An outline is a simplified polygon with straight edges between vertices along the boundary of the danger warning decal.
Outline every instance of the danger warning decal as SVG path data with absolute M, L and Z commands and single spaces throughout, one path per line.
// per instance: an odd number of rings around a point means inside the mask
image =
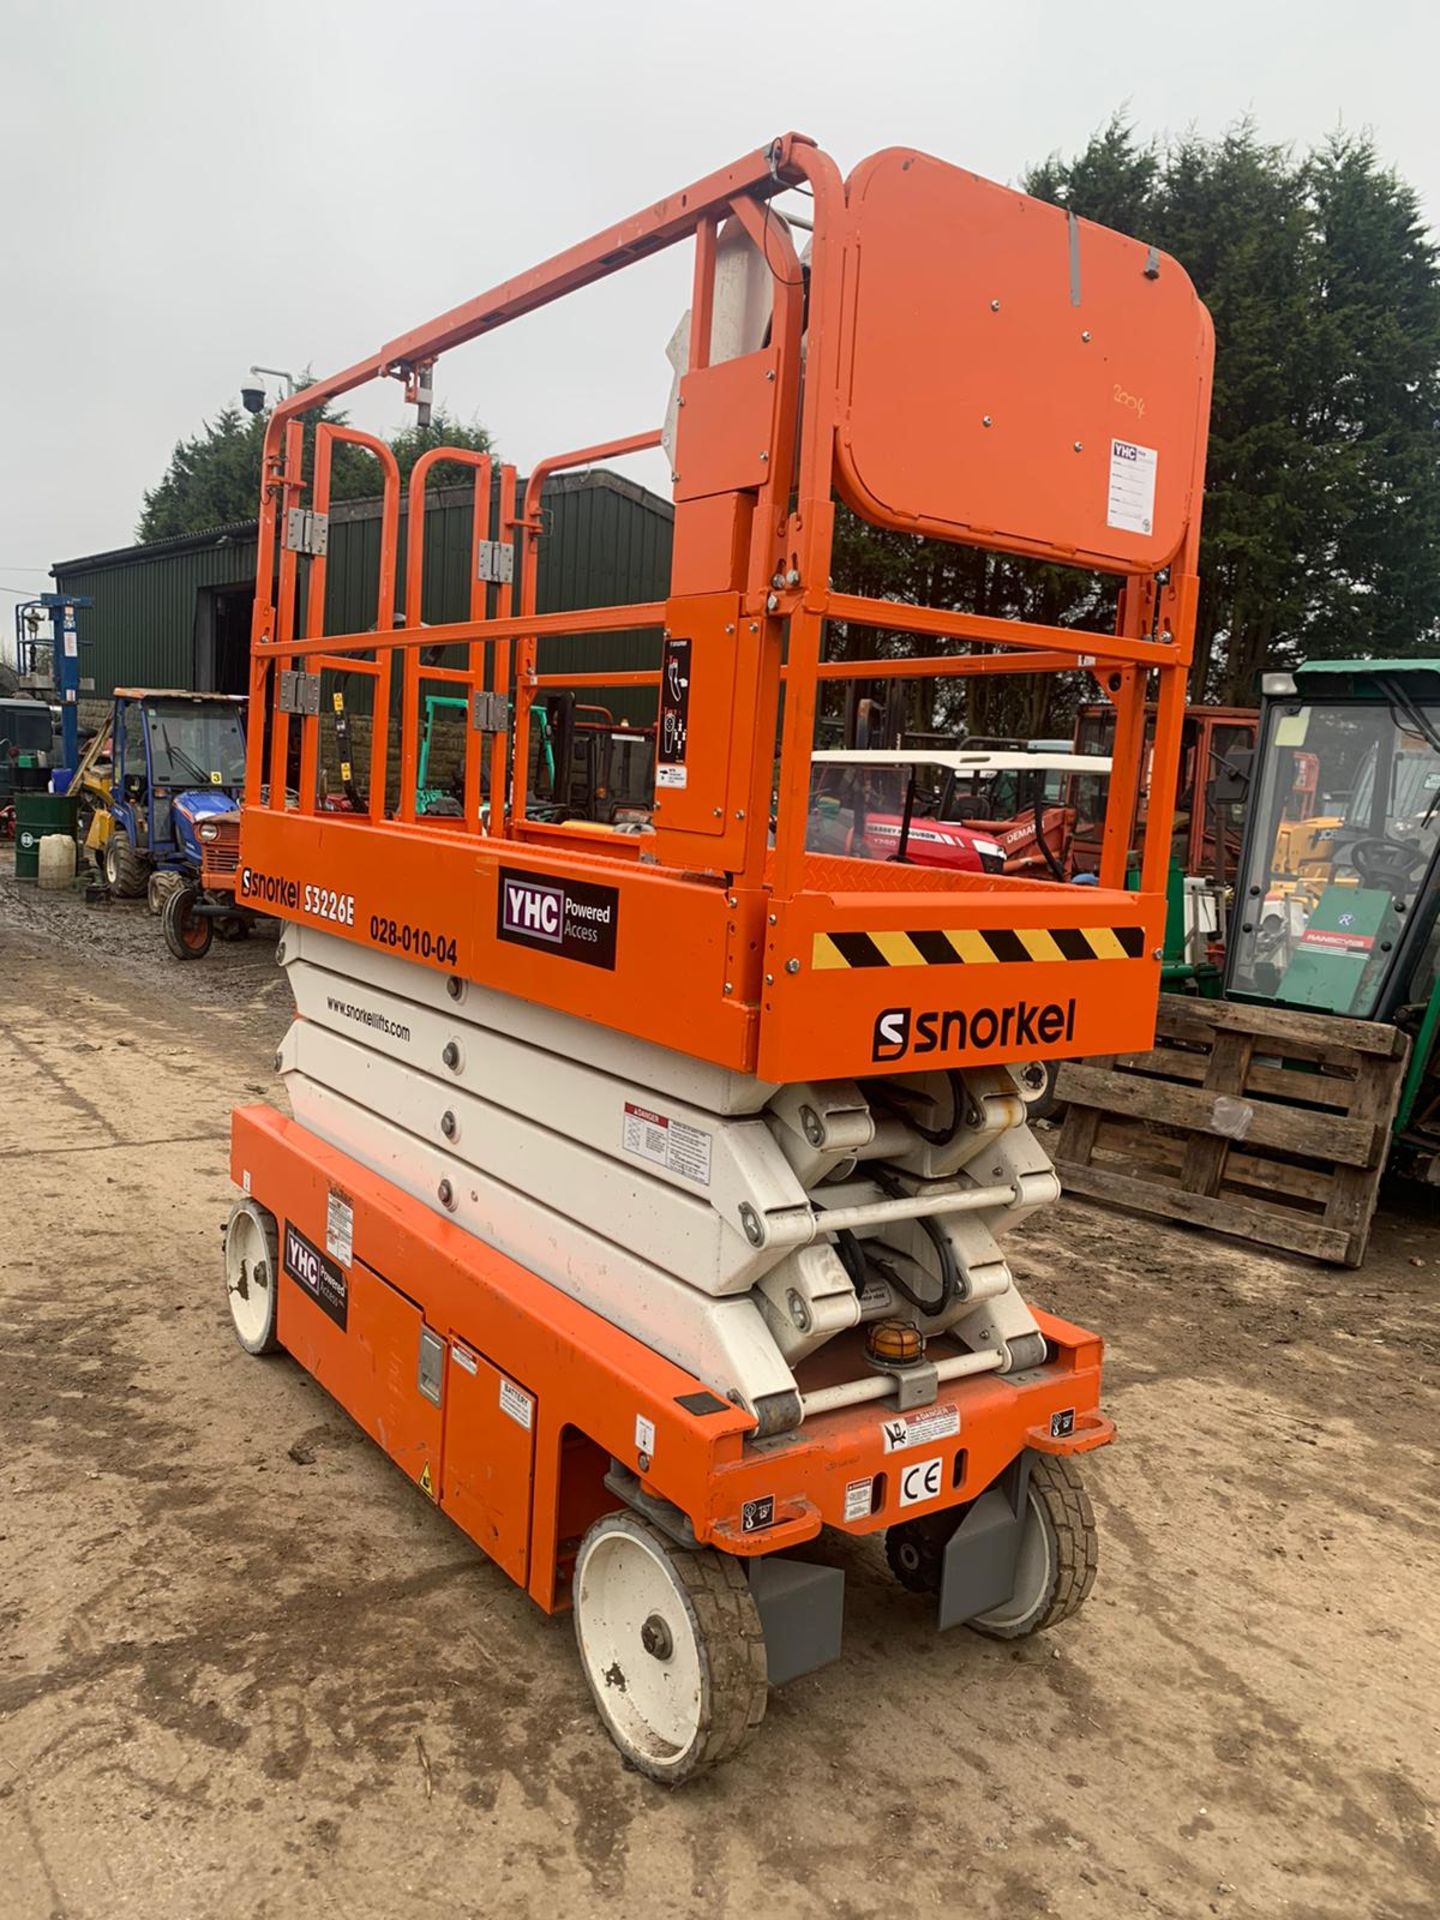
M 343 1331 L 348 1327 L 348 1282 L 344 1271 L 316 1247 L 291 1224 L 286 1222 L 283 1263 L 286 1272 Z
M 711 1134 L 665 1114 L 632 1102 L 624 1102 L 622 1144 L 624 1150 L 701 1185 L 709 1185 L 711 1177 Z
M 958 1408 L 951 1404 L 938 1404 L 886 1419 L 880 1424 L 884 1451 L 889 1453 L 951 1437 L 959 1433 L 960 1419 Z

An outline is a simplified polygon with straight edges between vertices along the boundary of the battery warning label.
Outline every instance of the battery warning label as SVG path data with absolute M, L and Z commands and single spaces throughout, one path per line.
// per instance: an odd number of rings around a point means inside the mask
M 533 1422 L 533 1401 L 531 1396 L 509 1379 L 502 1375 L 499 1384 L 499 1405 L 502 1412 L 524 1429 L 529 1430 Z
M 710 1185 L 712 1140 L 710 1134 L 652 1109 L 628 1102 L 624 1104 L 622 1142 L 624 1150 L 700 1185 Z
M 1153 531 L 1158 455 L 1155 449 L 1114 438 L 1111 443 L 1106 524 L 1110 527 L 1148 536 Z

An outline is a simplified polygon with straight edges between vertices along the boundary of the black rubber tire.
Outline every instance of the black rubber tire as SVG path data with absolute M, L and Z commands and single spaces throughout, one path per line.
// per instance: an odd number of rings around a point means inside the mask
M 708 1548 L 686 1550 L 676 1545 L 656 1525 L 630 1512 L 606 1515 L 590 1529 L 577 1557 L 575 1626 L 582 1668 L 602 1721 L 628 1765 L 669 1788 L 682 1785 L 736 1755 L 748 1743 L 763 1720 L 768 1694 L 767 1665 L 763 1628 L 746 1573 L 737 1559 Z M 584 1640 L 578 1587 L 591 1545 L 602 1534 L 619 1530 L 640 1537 L 661 1553 L 671 1569 L 700 1646 L 703 1695 L 700 1730 L 689 1748 L 674 1760 L 653 1759 L 617 1730 L 603 1689 L 596 1684 Z
M 1065 1109 L 1057 1096 L 1057 1082 L 1060 1070 L 1064 1062 L 1056 1060 L 1040 1062 L 1046 1077 L 1044 1090 L 1037 1099 L 1026 1103 L 1026 1121 L 1052 1120 Z
M 102 870 L 113 895 L 122 898 L 138 898 L 145 894 L 148 885 L 149 869 L 148 863 L 130 844 L 123 833 L 117 828 L 106 843 Z
M 1092 1507 L 1074 1462 L 1067 1457 L 1036 1454 L 1032 1457 L 1027 1504 L 1028 1524 L 1045 1527 L 1053 1550 L 1042 1590 L 1022 1615 L 1006 1617 L 1003 1608 L 965 1623 L 976 1631 L 996 1639 L 1019 1639 L 1050 1628 L 1071 1617 L 1085 1601 L 1093 1587 L 1098 1567 L 1098 1535 Z
M 163 912 L 164 904 L 170 893 L 184 884 L 183 876 L 171 870 L 155 870 L 149 874 L 146 887 L 146 899 L 149 910 L 157 917 Z
M 909 1592 L 922 1595 L 939 1594 L 945 1547 L 963 1515 L 964 1509 L 958 1508 L 889 1527 L 885 1536 L 885 1550 L 887 1561 L 897 1582 Z
M 183 961 L 203 959 L 208 952 L 213 939 L 214 923 L 210 917 L 197 915 L 192 911 L 200 896 L 194 885 L 183 885 L 168 895 L 161 912 L 161 925 L 165 943 L 172 956 Z
M 249 937 L 251 926 L 247 917 L 239 913 L 220 917 L 215 923 L 215 930 L 220 940 L 228 942 L 243 941 Z

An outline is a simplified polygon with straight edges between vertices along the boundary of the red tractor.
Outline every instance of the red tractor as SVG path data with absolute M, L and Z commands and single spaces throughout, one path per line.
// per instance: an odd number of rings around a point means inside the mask
M 1069 878 L 1076 812 L 1069 795 L 1076 778 L 1103 779 L 1111 771 L 1109 757 L 1016 749 L 901 750 L 829 750 L 814 753 L 807 845 L 814 851 L 984 873 L 1032 874 L 1055 879 Z

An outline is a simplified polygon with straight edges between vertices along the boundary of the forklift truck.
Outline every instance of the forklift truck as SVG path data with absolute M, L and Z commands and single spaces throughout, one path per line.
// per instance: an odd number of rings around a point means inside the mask
M 1159 994 L 1168 852 L 1192 638 L 1213 338 L 1184 269 L 1160 252 L 912 150 L 883 151 L 846 176 L 806 137 L 789 133 L 279 403 L 266 424 L 251 665 L 252 714 L 235 897 L 286 922 L 280 950 L 298 1012 L 280 1051 L 291 1111 L 236 1111 L 224 1276 L 236 1333 L 249 1353 L 285 1352 L 324 1385 L 427 1497 L 548 1612 L 572 1611 L 581 1666 L 606 1729 L 628 1763 L 672 1787 L 739 1752 L 763 1719 L 767 1691 L 842 1654 L 845 1573 L 826 1559 L 827 1533 L 880 1542 L 899 1586 L 928 1597 L 937 1624 L 1017 1639 L 1073 1616 L 1096 1577 L 1096 1526 L 1075 1461 L 1114 1437 L 1100 1403 L 1101 1338 L 1023 1299 L 1004 1236 L 1061 1189 L 1027 1116 L 1047 1059 L 1147 1049 Z M 1117 718 L 1097 885 L 876 862 L 806 846 L 820 687 L 876 677 L 887 661 L 826 657 L 835 622 L 851 637 L 905 628 L 934 650 L 910 665 L 935 676 L 1087 670 Z M 460 457 L 476 470 L 469 617 L 421 630 L 422 540 L 397 564 L 401 480 L 388 446 L 356 429 L 320 420 L 308 453 L 302 415 L 373 380 L 395 379 L 426 418 L 438 356 L 680 242 L 692 247 L 693 299 L 668 348 L 675 375 L 666 424 L 541 460 L 524 488 L 487 454 L 428 452 L 411 473 L 409 526 L 422 528 L 426 463 Z M 526 815 L 537 708 L 559 686 L 592 698 L 615 674 L 538 671 L 543 637 L 648 633 L 651 663 L 619 676 L 658 700 L 651 832 Z M 874 525 L 1118 576 L 1114 629 L 1064 629 L 834 591 L 831 552 L 836 493 Z M 673 477 L 675 548 L 666 599 L 540 612 L 537 569 L 551 475 L 664 445 Z M 329 475 L 337 441 L 371 452 L 384 485 L 376 600 L 353 632 L 324 629 Z M 341 662 L 373 681 L 375 762 L 362 810 L 327 812 L 320 787 L 319 673 Z M 456 818 L 416 808 L 422 679 L 450 678 L 472 703 Z M 1138 892 L 1125 886 L 1145 757 L 1153 773 Z M 797 192 L 813 230 L 802 262 L 785 208 Z M 1115 401 L 1120 390 L 1150 396 L 1145 439 Z M 459 648 L 464 665 L 426 667 L 421 647 Z
M 531 816 L 555 822 L 590 820 L 610 825 L 648 826 L 654 793 L 655 729 L 637 728 L 616 719 L 607 706 L 578 702 L 571 691 L 556 692 L 534 707 L 537 751 L 530 805 Z

